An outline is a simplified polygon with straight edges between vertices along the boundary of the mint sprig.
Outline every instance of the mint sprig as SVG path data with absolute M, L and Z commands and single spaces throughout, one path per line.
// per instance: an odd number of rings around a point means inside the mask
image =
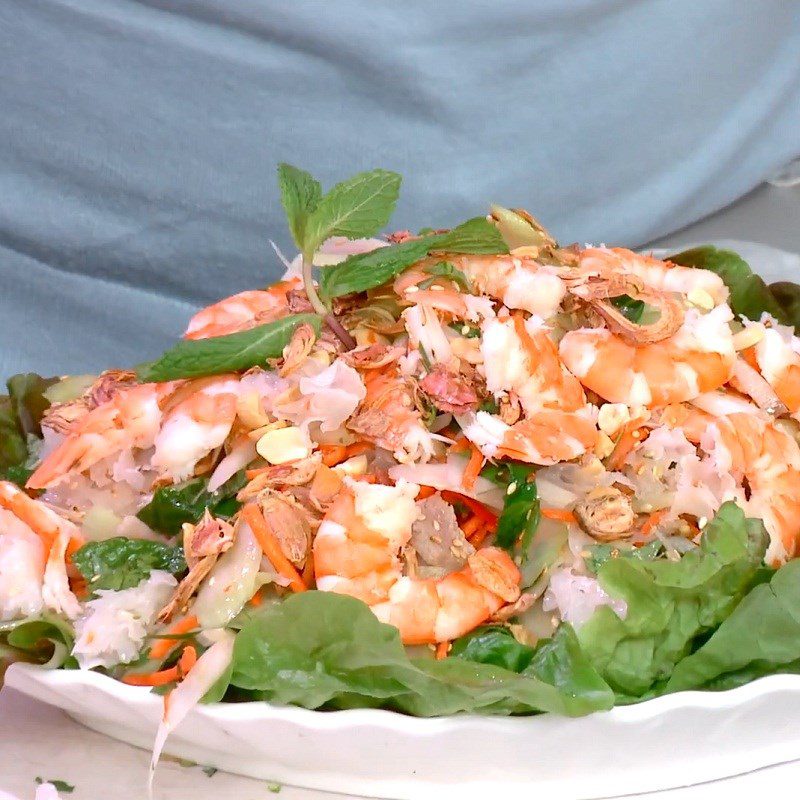
M 336 235 L 352 239 L 372 236 L 387 224 L 397 202 L 401 180 L 399 174 L 381 169 L 360 173 L 336 185 L 327 194 L 322 195 L 320 185 L 309 173 L 287 164 L 281 164 L 277 170 L 282 201 L 293 237 L 302 254 L 304 283 L 307 296 L 318 314 L 327 315 L 327 309 L 320 299 L 313 284 L 312 265 L 314 253 L 325 240 Z

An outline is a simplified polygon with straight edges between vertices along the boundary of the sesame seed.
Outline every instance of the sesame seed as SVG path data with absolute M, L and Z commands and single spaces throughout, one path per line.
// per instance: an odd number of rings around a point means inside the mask
M 516 482 L 513 482 L 508 485 L 506 492 L 507 496 L 512 494 L 516 491 L 517 487 L 517 486 Z
M 708 523 L 708 521 L 707 517 L 703 516 L 698 519 L 698 528 L 702 530 Z
M 414 286 L 408 287 L 406 290 L 406 294 L 417 292 L 419 291 L 419 287 L 415 285 Z
M 461 329 L 461 333 L 466 336 L 470 332 L 470 328 L 468 325 L 464 325 Z
M 443 286 L 436 284 L 434 284 L 430 286 L 430 290 L 435 291 L 443 291 L 445 290 Z

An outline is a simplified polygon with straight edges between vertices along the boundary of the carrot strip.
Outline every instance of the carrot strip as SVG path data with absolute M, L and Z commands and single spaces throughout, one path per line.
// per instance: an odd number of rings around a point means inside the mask
M 457 503 L 461 503 L 467 507 L 472 513 L 480 516 L 489 524 L 493 526 L 497 524 L 498 517 L 488 508 L 480 502 L 460 493 L 449 490 L 443 490 L 442 495 L 443 499 L 452 504 Z
M 568 523 L 577 523 L 577 519 L 572 511 L 547 507 L 542 507 L 540 510 L 541 516 L 553 520 Z
M 425 499 L 434 495 L 437 491 L 434 487 L 422 485 L 417 495 L 416 499 L 421 500 Z
M 473 445 L 470 445 L 471 449 L 470 457 L 462 477 L 462 484 L 467 490 L 472 489 L 484 463 L 484 457 L 480 450 Z
M 241 512 L 246 522 L 250 527 L 262 550 L 277 571 L 290 581 L 290 587 L 296 592 L 305 591 L 307 587 L 294 566 L 284 554 L 274 533 L 257 505 L 251 502 L 245 505 Z
M 167 656 L 172 649 L 180 643 L 181 639 L 175 639 L 166 638 L 156 640 L 149 650 L 148 658 L 155 660 L 161 660 Z M 183 635 L 199 627 L 199 621 L 196 616 L 191 615 L 177 621 L 167 629 L 166 634 Z
M 461 434 L 456 438 L 455 442 L 451 445 L 450 450 L 451 453 L 465 452 L 470 449 L 471 446 L 466 437 Z
M 248 602 L 251 607 L 257 607 L 263 605 L 263 593 L 261 589 L 258 589 Z
M 661 521 L 667 514 L 670 509 L 660 509 L 651 513 L 647 519 L 643 524 L 640 532 L 645 535 L 651 532 Z
M 178 662 L 178 671 L 182 679 L 191 670 L 198 660 L 197 652 L 194 646 L 188 645 L 183 651 Z
M 195 648 L 189 644 L 183 651 L 177 664 L 167 669 L 149 673 L 140 673 L 123 676 L 122 682 L 135 686 L 161 686 L 173 682 L 181 680 L 197 662 L 197 653 Z
M 126 675 L 121 678 L 123 683 L 134 686 L 143 686 L 150 687 L 161 686 L 178 680 L 180 676 L 178 668 L 179 667 L 175 666 L 168 669 L 156 672 Z
M 477 530 L 473 536 L 468 540 L 475 548 L 479 548 L 487 537 L 487 536 L 494 531 L 488 525 L 484 524 L 481 528 Z
M 346 458 L 350 458 L 368 452 L 375 448 L 373 443 L 365 441 L 361 441 L 346 446 Z
M 616 444 L 614 449 L 608 459 L 605 467 L 610 471 L 615 471 L 619 469 L 624 465 L 626 457 L 633 450 L 635 446 L 646 438 L 647 433 L 646 429 L 640 427 L 641 419 L 630 421 L 626 427 Z
M 442 660 L 446 658 L 452 644 L 448 641 L 444 641 L 437 644 L 435 654 L 436 660 Z
M 469 518 L 461 527 L 464 534 L 467 539 L 471 539 L 479 530 L 484 525 L 484 521 L 476 514 Z
M 328 445 L 322 444 L 319 448 L 322 454 L 322 463 L 328 467 L 332 467 L 344 461 L 347 457 L 347 448 L 343 445 Z

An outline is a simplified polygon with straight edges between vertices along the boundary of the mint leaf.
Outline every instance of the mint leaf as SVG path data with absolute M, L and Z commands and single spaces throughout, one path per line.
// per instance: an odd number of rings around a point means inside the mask
M 356 292 L 362 292 L 381 285 L 394 278 L 416 262 L 427 256 L 430 245 L 430 238 L 413 240 L 349 257 L 342 264 L 322 269 L 320 280 L 320 293 L 323 298 L 329 299 Z
M 281 163 L 278 168 L 278 179 L 282 203 L 287 215 L 288 224 L 294 240 L 300 250 L 304 250 L 304 235 L 307 219 L 317 206 L 322 194 L 320 184 L 307 172 L 286 163 Z
M 340 264 L 322 270 L 320 282 L 320 293 L 324 298 L 329 299 L 356 292 L 361 292 L 381 285 L 392 279 L 421 259 L 434 252 L 449 253 L 480 254 L 507 253 L 508 249 L 494 225 L 483 218 L 472 218 L 445 234 L 434 234 L 350 257 Z
M 240 506 L 234 495 L 247 483 L 243 472 L 239 472 L 212 494 L 207 491 L 208 477 L 200 477 L 178 484 L 162 487 L 156 490 L 151 501 L 138 511 L 136 516 L 151 528 L 168 536 L 175 536 L 180 533 L 182 523 L 195 523 L 200 520 L 207 508 L 216 517 L 226 518 L 232 516 Z
M 397 173 L 378 169 L 361 173 L 333 187 L 319 202 L 307 220 L 303 241 L 303 252 L 307 257 L 327 239 L 335 235 L 343 236 L 352 239 L 371 236 L 386 225 L 394 209 L 399 193 L 401 178 Z
M 154 362 L 140 366 L 136 371 L 141 382 L 161 382 L 184 378 L 193 378 L 225 373 L 242 371 L 258 365 L 263 365 L 266 359 L 279 357 L 298 326 L 305 323 L 311 324 L 319 334 L 321 321 L 316 314 L 298 314 L 280 319 L 248 330 L 212 338 L 181 341 Z
M 476 217 L 468 220 L 447 233 L 436 236 L 436 242 L 432 250 L 468 254 L 495 254 L 508 252 L 508 247 L 502 237 L 498 228 L 484 217 Z
M 149 576 L 152 570 L 164 570 L 173 574 L 184 572 L 187 568 L 182 549 L 159 542 L 121 537 L 115 537 L 104 541 L 90 542 L 81 547 L 72 557 L 73 564 L 83 576 L 93 591 L 100 589 L 122 590 L 134 587 Z

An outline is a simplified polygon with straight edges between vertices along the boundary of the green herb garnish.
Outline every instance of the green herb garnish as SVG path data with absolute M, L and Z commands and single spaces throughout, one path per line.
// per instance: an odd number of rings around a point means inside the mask
M 323 297 L 332 298 L 377 287 L 394 278 L 415 263 L 430 254 L 438 252 L 486 254 L 509 252 L 495 226 L 482 217 L 476 217 L 465 222 L 445 234 L 434 234 L 350 257 L 340 264 L 325 269 L 321 274 L 320 289 Z
M 247 330 L 212 338 L 181 341 L 155 361 L 141 366 L 136 371 L 141 382 L 162 382 L 185 378 L 194 378 L 226 373 L 243 371 L 255 366 L 263 366 L 267 359 L 279 357 L 290 340 L 296 328 L 303 324 L 310 324 L 318 334 L 321 326 L 321 319 L 315 314 L 300 314 L 290 316 Z
M 239 472 L 212 494 L 207 491 L 208 477 L 200 477 L 178 484 L 162 487 L 156 490 L 150 502 L 137 513 L 137 517 L 151 528 L 168 536 L 175 536 L 179 534 L 184 523 L 198 523 L 207 509 L 216 517 L 228 518 L 234 515 L 240 506 L 235 497 L 236 493 L 246 484 L 245 473 Z
M 115 537 L 104 541 L 90 542 L 82 546 L 72 557 L 72 562 L 85 579 L 92 590 L 104 589 L 121 590 L 134 587 L 149 576 L 152 570 L 164 570 L 178 576 L 187 569 L 182 548 L 168 545 L 160 542 L 122 537 Z
M 660 317 L 660 311 L 641 300 L 632 298 L 628 295 L 625 294 L 610 298 L 610 303 L 620 311 L 631 322 L 642 325 L 651 325 L 658 321 Z
M 517 545 L 524 559 L 532 537 L 540 521 L 540 508 L 535 481 L 530 479 L 534 470 L 528 465 L 507 464 L 507 468 L 510 480 L 506 494 L 503 509 L 499 518 L 495 542 L 497 546 L 513 551 Z
M 333 236 L 343 236 L 350 239 L 372 236 L 387 224 L 398 198 L 401 178 L 398 174 L 381 169 L 360 173 L 334 186 L 327 194 L 323 195 L 320 184 L 309 173 L 287 164 L 281 164 L 277 170 L 282 201 L 293 237 L 302 255 L 305 290 L 315 310 L 321 315 L 327 315 L 327 310 L 317 294 L 312 275 L 313 255 L 323 242 Z
M 47 783 L 52 784 L 58 792 L 69 794 L 73 792 L 75 788 L 74 786 L 63 780 L 59 779 L 44 779 L 37 776 L 35 779 L 35 784 L 40 785 Z

